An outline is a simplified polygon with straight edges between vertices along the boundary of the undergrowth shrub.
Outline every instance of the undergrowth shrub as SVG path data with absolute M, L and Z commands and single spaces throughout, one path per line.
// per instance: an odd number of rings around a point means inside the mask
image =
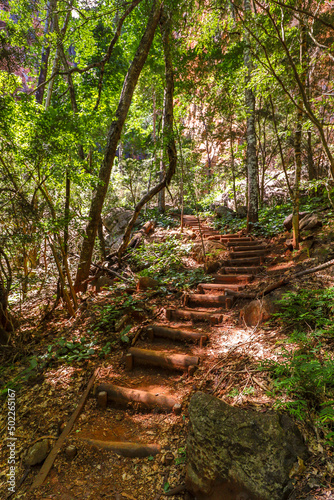
M 275 316 L 289 331 L 287 342 L 291 346 L 285 346 L 279 354 L 282 360 L 278 361 L 269 360 L 261 363 L 261 368 L 270 372 L 273 385 L 273 395 L 278 396 L 277 407 L 286 409 L 290 414 L 302 420 L 312 418 L 315 424 L 323 428 L 328 444 L 334 445 L 334 356 L 331 349 L 334 337 L 334 289 L 330 288 L 322 290 L 307 290 L 303 289 L 296 292 L 287 292 L 279 302 L 280 310 Z
M 202 268 L 187 268 L 182 259 L 188 257 L 193 247 L 192 242 L 188 243 L 183 242 L 174 237 L 170 237 L 165 241 L 151 242 L 129 251 L 132 265 L 138 270 L 140 276 L 148 276 L 158 280 L 161 285 L 170 285 L 182 289 L 191 287 L 203 280 L 208 281 L 213 278 L 206 277 Z

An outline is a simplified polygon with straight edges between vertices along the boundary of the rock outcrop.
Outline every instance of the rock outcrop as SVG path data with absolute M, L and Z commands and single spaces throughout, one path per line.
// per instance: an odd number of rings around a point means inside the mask
M 283 223 L 284 227 L 287 231 L 290 231 L 292 228 L 292 214 L 290 214 L 290 215 L 286 217 Z M 299 219 L 300 223 L 301 221 L 305 216 L 309 214 L 308 212 L 299 212 Z
M 278 307 L 276 302 L 281 296 L 281 294 L 273 293 L 259 299 L 253 300 L 243 308 L 240 312 L 240 319 L 248 326 L 255 326 L 269 320 L 274 313 L 278 312 Z
M 293 487 L 290 477 L 297 465 L 307 458 L 307 450 L 299 431 L 289 417 L 275 413 L 265 414 L 233 407 L 210 395 L 199 392 L 192 397 L 189 407 L 190 427 L 187 442 L 187 455 L 188 459 L 186 483 L 188 490 L 195 495 L 197 500 L 285 500 L 289 495 Z

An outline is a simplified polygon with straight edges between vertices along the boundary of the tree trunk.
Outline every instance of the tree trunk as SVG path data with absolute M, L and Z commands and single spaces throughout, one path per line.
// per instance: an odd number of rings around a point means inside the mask
M 307 151 L 308 172 L 309 179 L 310 181 L 316 179 L 316 175 L 314 162 L 313 158 L 312 141 L 312 134 L 311 130 L 308 130 L 307 135 L 307 144 L 308 142 Z
M 303 109 L 303 100 L 300 94 L 299 101 L 299 106 L 297 110 L 297 125 L 295 135 L 295 178 L 293 202 L 293 215 L 292 219 L 293 239 L 293 247 L 295 250 L 299 250 L 299 241 L 300 237 L 299 228 L 299 217 L 300 195 L 299 189 L 300 187 L 300 181 L 302 166 L 301 148 L 302 144 Z M 305 66 L 306 62 L 305 58 L 306 52 L 306 26 L 302 17 L 299 22 L 300 26 L 300 53 L 301 73 L 300 80 L 304 89 L 306 81 L 306 70 Z
M 110 126 L 107 139 L 107 144 L 104 159 L 99 172 L 99 182 L 93 195 L 89 215 L 89 221 L 86 228 L 85 235 L 81 251 L 79 264 L 76 277 L 75 284 L 76 290 L 80 290 L 82 282 L 88 278 L 90 266 L 96 235 L 104 201 L 107 191 L 111 171 L 122 130 L 131 102 L 134 91 L 154 38 L 155 31 L 161 14 L 161 5 L 160 0 L 156 0 L 153 5 L 144 34 L 141 40 L 131 65 L 125 78 L 121 95 L 115 118 Z
M 170 18 L 164 13 L 160 25 L 164 50 L 165 70 L 166 87 L 164 113 L 164 129 L 163 138 L 167 153 L 169 163 L 169 167 L 163 180 L 149 191 L 139 202 L 136 207 L 133 215 L 126 229 L 121 246 L 118 252 L 118 257 L 120 260 L 129 243 L 133 227 L 143 206 L 165 187 L 169 185 L 176 169 L 177 159 L 177 154 L 173 129 L 173 103 L 174 81 L 173 67 L 170 46 Z
M 57 46 L 52 69 L 52 74 L 54 74 L 58 69 L 60 58 L 60 46 L 64 37 L 66 33 L 69 21 L 71 17 L 71 10 L 74 0 L 71 1 L 68 7 L 68 11 L 65 17 L 64 22 L 59 34 L 59 36 L 57 32 Z M 50 81 L 48 86 L 48 90 L 45 105 L 45 110 L 50 106 L 53 89 L 54 82 L 56 77 L 53 77 Z M 58 21 L 58 16 L 59 15 L 55 14 L 54 22 L 56 27 Z
M 233 193 L 234 199 L 235 211 L 237 214 L 238 210 L 238 207 L 236 189 L 236 184 L 235 165 L 234 144 L 233 140 L 233 136 L 232 121 L 230 123 L 230 144 L 231 162 L 231 166 L 233 185 Z
M 41 62 L 40 71 L 38 82 L 38 86 L 45 82 L 47 74 L 49 57 L 50 55 L 50 47 L 48 39 L 48 35 L 52 30 L 52 13 L 56 6 L 56 2 L 49 0 L 47 4 L 47 13 L 45 22 L 44 33 L 44 44 L 45 44 L 42 48 Z M 36 102 L 42 105 L 45 87 L 44 85 L 37 89 L 36 94 Z
M 67 259 L 68 251 L 69 228 L 70 216 L 70 205 L 71 185 L 71 181 L 69 176 L 68 167 L 66 170 L 66 180 L 65 178 L 66 190 L 65 198 L 64 217 L 65 220 L 64 225 L 64 254 Z
M 247 168 L 248 190 L 248 202 L 247 225 L 247 233 L 252 231 L 253 224 L 258 221 L 258 165 L 256 147 L 255 114 L 255 97 L 252 89 L 249 87 L 251 79 L 253 66 L 252 61 L 250 42 L 249 34 L 245 30 L 245 36 L 244 63 L 246 67 L 247 71 L 246 77 L 245 102 L 247 117 L 247 155 L 246 160 Z M 244 0 L 244 7 L 246 16 L 251 14 L 251 9 L 250 0 Z

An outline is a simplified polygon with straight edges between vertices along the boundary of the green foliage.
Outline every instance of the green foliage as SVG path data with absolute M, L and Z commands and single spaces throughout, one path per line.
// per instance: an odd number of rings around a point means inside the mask
M 175 465 L 180 465 L 185 463 L 187 458 L 186 454 L 186 450 L 184 447 L 180 447 L 178 450 L 178 455 L 175 459 Z
M 173 228 L 179 226 L 179 220 L 173 217 L 171 213 L 167 212 L 163 214 L 159 212 L 158 208 L 150 208 L 141 214 L 141 220 L 144 222 L 151 220 L 155 220 L 157 227 L 162 227 L 166 229 Z
M 301 289 L 296 292 L 288 292 L 283 295 L 282 299 L 277 302 L 281 311 L 275 315 L 282 322 L 291 328 L 294 328 L 293 340 L 298 340 L 298 334 L 315 337 L 325 335 L 334 336 L 334 325 L 333 321 L 334 313 L 334 288 L 316 290 Z
M 334 441 L 332 429 L 334 425 L 333 393 L 334 389 L 334 359 L 333 355 L 324 351 L 324 342 L 334 338 L 334 308 L 333 304 L 334 288 L 322 290 L 302 290 L 286 293 L 278 303 L 281 311 L 275 315 L 291 332 L 288 341 L 297 347 L 288 348 L 284 347 L 279 354 L 282 360 L 277 361 L 265 361 L 261 363 L 261 368 L 270 372 L 273 383 L 273 394 L 284 397 L 276 402 L 276 407 L 285 409 L 292 415 L 301 420 L 315 414 L 316 423 L 323 428 L 327 436 L 327 442 L 333 445 Z
M 139 274 L 142 276 L 148 276 L 158 280 L 162 286 L 170 285 L 177 288 L 182 289 L 189 288 L 201 281 L 209 281 L 212 279 L 205 275 L 202 268 L 186 268 L 181 257 L 187 257 L 190 253 L 192 249 L 192 243 L 183 243 L 175 237 L 171 237 L 163 242 L 151 242 L 136 249 L 130 251 L 132 264 L 138 269 L 141 269 Z
M 82 337 L 79 341 L 68 341 L 65 337 L 61 337 L 54 345 L 50 344 L 47 349 L 47 353 L 45 359 L 49 361 L 60 361 L 65 362 L 70 364 L 73 362 L 85 360 L 96 354 L 97 352 L 96 350 L 97 342 L 94 338 L 88 339 L 86 337 Z

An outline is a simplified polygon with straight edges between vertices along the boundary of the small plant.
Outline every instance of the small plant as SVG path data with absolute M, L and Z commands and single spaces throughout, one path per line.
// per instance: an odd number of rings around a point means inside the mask
M 324 351 L 324 341 L 332 340 L 334 335 L 333 307 L 334 290 L 330 288 L 323 290 L 300 290 L 296 292 L 287 292 L 279 302 L 280 312 L 276 314 L 276 318 L 290 329 L 288 342 L 295 345 L 289 348 L 285 347 L 280 351 L 281 361 L 275 361 L 270 360 L 262 362 L 260 366 L 271 374 L 273 387 L 272 395 L 283 396 L 277 402 L 275 406 L 279 408 L 283 408 L 296 418 L 301 420 L 311 418 L 310 415 L 316 415 L 315 419 L 317 424 L 322 427 L 327 439 L 327 443 L 334 444 L 334 434 L 333 430 L 334 420 L 333 398 L 334 382 L 334 356 Z
M 178 455 L 175 460 L 175 464 L 177 465 L 184 464 L 186 461 L 186 449 L 183 447 L 182 447 L 178 449 Z

